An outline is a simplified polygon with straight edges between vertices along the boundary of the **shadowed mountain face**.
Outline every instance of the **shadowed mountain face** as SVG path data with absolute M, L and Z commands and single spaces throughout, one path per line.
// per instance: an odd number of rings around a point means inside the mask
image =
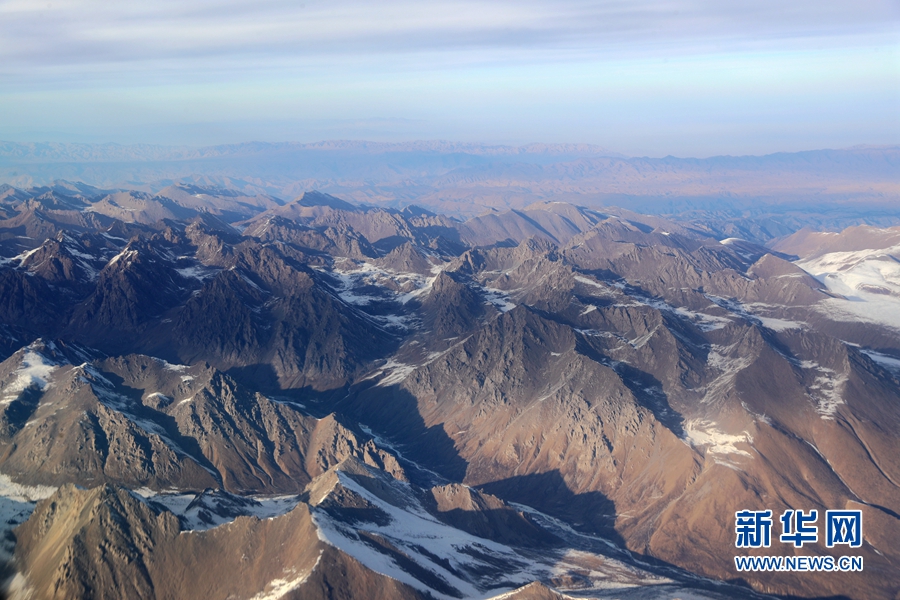
M 327 194 L 308 193 L 289 203 L 197 185 L 175 185 L 165 196 L 72 186 L 2 191 L 0 234 L 0 498 L 12 532 L 3 550 L 15 575 L 6 585 L 13 597 L 482 598 L 624 597 L 665 598 L 680 595 L 704 598 L 752 597 L 756 592 L 812 597 L 893 598 L 900 590 L 894 571 L 900 527 L 900 340 L 897 231 L 854 227 L 838 235 L 801 231 L 768 247 L 735 237 L 720 240 L 704 224 L 550 202 L 461 221 L 414 207 L 398 210 L 357 205 Z M 736 572 L 735 511 L 861 509 L 865 524 L 863 573 Z M 842 555 L 845 548 L 829 548 L 821 541 L 798 548 L 775 541 L 767 554 Z
M 125 490 L 106 486 L 82 491 L 70 485 L 60 488 L 55 495 L 40 504 L 30 520 L 17 531 L 22 564 L 28 575 L 13 582 L 39 597 L 146 598 L 234 597 L 343 598 L 413 599 L 426 597 L 410 587 L 366 568 L 351 556 L 319 540 L 313 515 L 306 504 L 300 504 L 285 514 L 263 520 L 254 516 L 239 516 L 224 525 L 205 531 L 181 532 L 177 516 Z M 64 542 L 50 546 L 48 542 L 55 539 Z M 227 548 L 238 548 L 239 552 L 228 552 Z

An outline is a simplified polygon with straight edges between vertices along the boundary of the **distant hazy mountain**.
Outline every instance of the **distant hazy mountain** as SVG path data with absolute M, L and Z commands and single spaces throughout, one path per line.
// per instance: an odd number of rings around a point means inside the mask
M 716 211 L 719 224 L 765 239 L 788 234 L 801 227 L 790 228 L 812 203 L 823 217 L 816 227 L 839 228 L 857 224 L 890 225 L 900 223 L 900 148 L 894 146 L 823 150 L 755 156 L 695 158 L 629 158 L 595 146 L 571 144 L 535 144 L 517 147 L 427 141 L 391 144 L 348 141 L 309 143 L 247 143 L 202 148 L 73 144 L 36 144 L 0 143 L 0 180 L 19 187 L 50 184 L 57 179 L 79 180 L 104 189 L 137 189 L 154 194 L 175 183 L 203 187 L 218 186 L 253 197 L 263 194 L 288 199 L 314 189 L 359 202 L 398 207 L 412 203 L 446 214 L 474 217 L 488 209 L 522 208 L 537 201 L 566 201 L 593 207 L 617 206 L 645 212 L 668 215 Z M 772 216 L 767 225 L 749 224 L 747 218 Z
M 284 153 L 308 151 L 345 151 L 363 154 L 410 153 L 432 153 L 447 154 L 456 153 L 493 156 L 530 155 L 573 156 L 623 156 L 601 147 L 588 144 L 530 144 L 519 147 L 443 141 L 420 141 L 396 143 L 387 143 L 345 140 L 310 143 L 267 143 L 255 142 L 198 148 L 183 146 L 175 147 L 141 144 L 134 145 L 59 143 L 26 143 L 0 142 L 0 156 L 7 160 L 62 162 L 97 161 L 123 161 L 182 160 L 224 156 Z

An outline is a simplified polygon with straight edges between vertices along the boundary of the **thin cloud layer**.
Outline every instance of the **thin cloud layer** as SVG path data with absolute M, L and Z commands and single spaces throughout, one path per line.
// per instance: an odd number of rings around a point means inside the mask
M 434 138 L 519 144 L 535 141 L 596 143 L 626 153 L 681 154 L 743 153 L 897 142 L 900 131 L 900 6 L 896 0 L 598 0 L 491 0 L 364 0 L 156 0 L 151 2 L 94 0 L 0 0 L 0 139 L 141 142 L 200 145 L 252 140 L 307 141 L 342 138 L 393 141 Z
M 355 0 L 288 2 L 282 0 L 217 2 L 205 1 L 108 2 L 92 0 L 54 0 L 50 3 L 16 0 L 0 4 L 0 72 L 8 75 L 45 70 L 125 70 L 136 67 L 180 71 L 211 66 L 239 66 L 262 57 L 280 63 L 326 60 L 366 60 L 383 55 L 443 55 L 442 61 L 523 60 L 588 57 L 598 55 L 639 55 L 657 52 L 702 52 L 850 44 L 862 36 L 897 40 L 900 6 L 893 0 L 842 2 L 763 0 L 754 1 L 686 0 L 603 1 L 599 2 L 496 1 L 488 3 L 461 0 L 372 2 Z

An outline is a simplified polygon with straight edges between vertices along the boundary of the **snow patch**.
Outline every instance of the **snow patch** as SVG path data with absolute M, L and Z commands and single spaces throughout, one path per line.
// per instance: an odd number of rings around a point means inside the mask
M 757 420 L 771 426 L 772 422 L 768 416 L 764 414 L 760 414 L 753 412 L 747 404 L 743 401 L 741 401 L 741 405 L 743 409 Z
M 239 271 L 233 267 L 229 270 L 234 270 L 242 280 L 248 285 L 259 292 L 265 294 L 266 292 L 258 285 L 249 278 L 243 273 Z
M 706 332 L 717 330 L 723 328 L 733 322 L 729 318 L 715 315 L 711 315 L 701 312 L 693 311 L 680 307 L 676 307 L 669 304 L 663 300 L 658 298 L 652 298 L 636 294 L 634 290 L 626 290 L 626 286 L 622 283 L 621 289 L 637 302 L 630 304 L 620 304 L 615 306 L 627 306 L 644 305 L 663 312 L 668 312 L 692 323 L 700 330 Z
M 514 309 L 517 305 L 509 300 L 509 293 L 505 291 L 493 288 L 484 287 L 483 289 L 488 302 L 493 305 L 499 310 L 504 313 Z
M 93 261 L 95 257 L 80 250 L 80 244 L 67 235 L 64 235 L 64 244 L 66 249 L 72 256 L 88 261 Z
M 860 321 L 884 325 L 900 330 L 900 244 L 891 248 L 829 253 L 810 260 L 802 260 L 795 263 L 825 285 L 829 291 L 842 297 L 825 299 L 816 304 L 817 309 L 831 319 L 838 321 Z
M 156 358 L 154 360 L 161 364 L 164 369 L 177 372 L 182 372 L 190 368 L 188 365 L 173 364 L 166 361 L 162 359 Z
M 300 501 L 297 495 L 262 496 L 239 496 L 219 491 L 196 493 L 175 491 L 157 492 L 144 488 L 133 491 L 142 501 L 149 502 L 160 506 L 179 517 L 183 531 L 205 531 L 232 522 L 239 516 L 251 516 L 261 519 L 270 519 L 286 514 L 295 508 Z
M 748 367 L 752 364 L 752 357 L 742 355 L 735 358 L 727 356 L 723 353 L 733 352 L 733 346 L 724 347 L 717 345 L 712 345 L 709 353 L 707 359 L 709 365 L 723 372 L 723 374 L 734 374 Z
M 597 310 L 597 306 L 593 305 L 589 305 L 580 313 L 580 317 L 588 314 L 596 310 Z
M 767 312 L 784 310 L 781 306 L 762 303 L 752 303 L 744 304 L 732 299 L 727 299 L 709 294 L 703 294 L 714 304 L 737 315 L 745 320 L 778 332 L 806 327 L 807 323 L 765 316 Z
M 701 402 L 705 404 L 721 402 L 732 389 L 734 380 L 738 373 L 751 365 L 755 357 L 740 354 L 737 358 L 728 355 L 734 352 L 734 346 L 725 347 L 713 344 L 706 360 L 709 366 L 721 372 L 706 388 Z
M 427 278 L 417 273 L 395 272 L 388 271 L 368 262 L 355 264 L 355 269 L 343 271 L 336 269 L 328 273 L 338 280 L 339 284 L 335 291 L 339 297 L 349 304 L 364 306 L 374 301 L 385 301 L 385 296 L 374 296 L 358 290 L 370 286 L 375 286 L 385 293 L 392 293 L 391 289 L 382 283 L 389 280 L 396 288 L 414 289 L 407 292 L 393 292 L 393 300 L 401 304 L 405 304 L 411 300 L 428 292 L 436 277 Z
M 276 579 L 268 583 L 265 588 L 270 591 L 264 591 L 254 596 L 249 600 L 278 600 L 284 596 L 289 592 L 295 589 L 305 582 L 319 564 L 323 551 L 320 552 L 314 565 L 308 572 L 300 574 L 292 579 Z M 290 574 L 296 574 L 296 570 L 291 569 Z
M 811 393 L 810 396 L 816 403 L 816 411 L 824 420 L 832 420 L 839 405 L 844 404 L 843 395 L 843 390 L 849 378 L 845 375 L 836 375 L 832 370 L 819 367 L 820 374 L 815 380 L 814 384 L 809 387 Z
M 883 367 L 895 372 L 900 372 L 900 359 L 870 350 L 861 350 L 861 352 Z
M 111 266 L 118 262 L 120 259 L 126 262 L 126 264 L 130 263 L 138 255 L 138 251 L 128 248 L 126 248 L 110 260 L 107 266 Z
M 40 500 L 48 498 L 57 491 L 57 487 L 40 485 L 32 486 L 17 483 L 13 481 L 8 475 L 0 473 L 0 497 L 6 498 L 22 502 L 36 502 Z
M 0 474 L 0 561 L 8 562 L 12 560 L 15 546 L 15 538 L 12 534 L 12 530 L 26 521 L 31 515 L 38 501 L 49 497 L 58 489 L 50 486 L 29 486 L 13 482 L 8 475 Z
M 36 248 L 23 252 L 9 260 L 19 260 L 20 264 L 26 260 L 26 259 L 34 254 L 40 250 L 44 246 L 42 245 Z
M 337 476 L 341 485 L 387 515 L 390 522 L 384 525 L 370 522 L 360 522 L 350 525 L 334 519 L 323 510 L 313 507 L 311 512 L 318 531 L 319 539 L 349 554 L 369 568 L 438 598 L 450 599 L 458 596 L 440 592 L 403 569 L 394 559 L 365 542 L 363 532 L 382 538 L 401 551 L 430 577 L 443 581 L 446 586 L 460 592 L 464 598 L 487 598 L 505 590 L 496 588 L 488 593 L 489 586 L 496 584 L 495 576 L 482 574 L 495 572 L 500 564 L 508 580 L 515 578 L 506 589 L 513 589 L 547 576 L 548 568 L 528 559 L 505 545 L 471 535 L 442 523 L 425 510 L 406 485 L 401 482 L 393 482 L 389 484 L 402 506 L 397 506 L 372 493 L 347 474 L 337 470 Z
M 574 276 L 575 281 L 594 287 L 604 290 L 606 290 L 606 286 L 595 281 L 579 275 Z
M 758 316 L 756 317 L 759 319 L 763 326 L 771 330 L 778 332 L 802 328 L 806 324 L 795 321 Z
M 753 456 L 749 452 L 737 448 L 737 443 L 751 444 L 753 440 L 749 433 L 745 431 L 735 435 L 728 434 L 717 429 L 714 423 L 707 420 L 696 419 L 687 421 L 684 425 L 684 438 L 692 446 L 705 446 L 707 452 L 715 454 L 736 455 L 749 457 Z
M 185 267 L 187 268 L 175 269 L 178 274 L 185 278 L 191 279 L 195 279 L 200 281 L 204 281 L 217 273 L 218 269 L 211 269 L 198 266 Z
M 12 374 L 15 378 L 12 382 L 4 387 L 4 395 L 0 401 L 0 406 L 7 405 L 20 396 L 26 389 L 33 388 L 43 391 L 50 386 L 49 379 L 53 372 L 59 367 L 58 363 L 41 354 L 35 350 L 34 344 L 26 348 L 19 367 Z M 52 343 L 48 343 L 48 347 L 52 347 Z
M 398 384 L 405 380 L 418 366 L 410 364 L 398 362 L 391 358 L 386 364 L 382 366 L 380 373 L 390 373 L 378 382 L 377 387 L 385 387 Z

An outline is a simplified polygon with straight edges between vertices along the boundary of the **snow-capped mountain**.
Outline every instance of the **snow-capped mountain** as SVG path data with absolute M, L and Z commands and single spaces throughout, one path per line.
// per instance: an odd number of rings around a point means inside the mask
M 10 533 L 9 593 L 14 597 L 310 598 L 751 597 L 761 593 L 889 598 L 896 594 L 900 498 L 900 278 L 897 229 L 852 229 L 839 234 L 800 232 L 766 246 L 734 237 L 721 239 L 695 222 L 547 202 L 461 221 L 414 206 L 399 210 L 360 205 L 311 191 L 291 202 L 184 184 L 159 194 L 60 186 L 3 193 L 0 243 L 0 490 Z M 866 521 L 863 573 L 793 574 L 734 572 L 734 512 L 744 509 L 861 509 Z M 830 554 L 823 543 L 796 552 Z

